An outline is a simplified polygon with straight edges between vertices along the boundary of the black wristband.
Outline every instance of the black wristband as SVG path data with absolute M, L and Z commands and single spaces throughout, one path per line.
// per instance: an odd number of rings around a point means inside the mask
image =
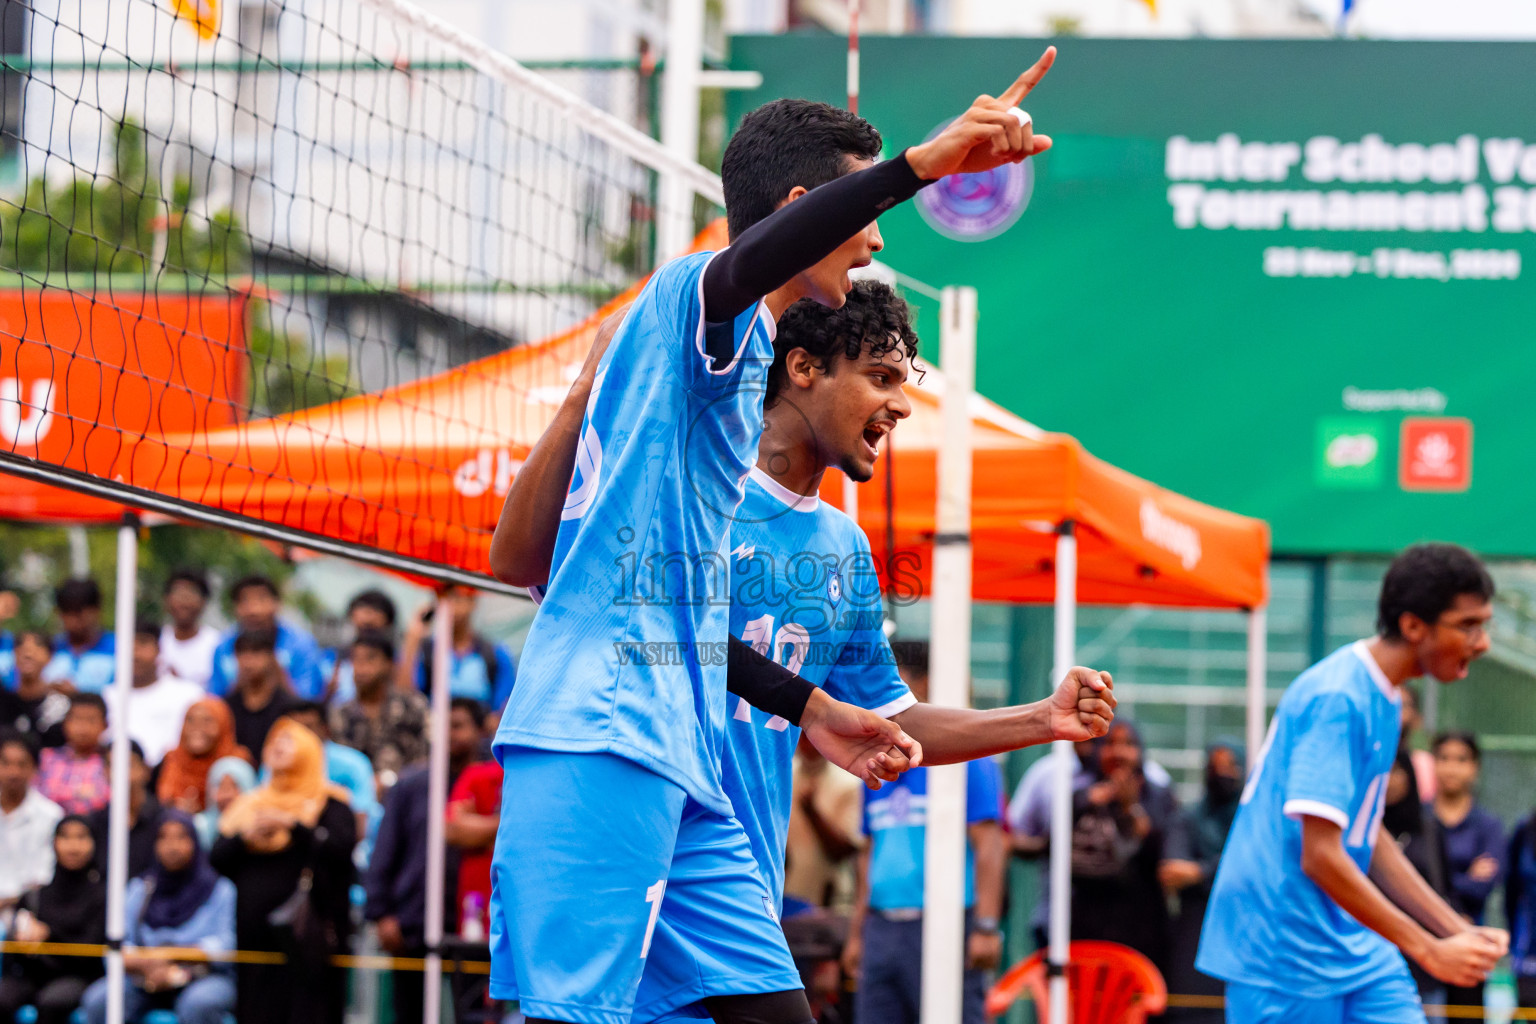
M 768 658 L 734 636 L 730 636 L 727 672 L 727 690 L 758 709 L 783 718 L 798 727 L 806 705 L 817 687 Z

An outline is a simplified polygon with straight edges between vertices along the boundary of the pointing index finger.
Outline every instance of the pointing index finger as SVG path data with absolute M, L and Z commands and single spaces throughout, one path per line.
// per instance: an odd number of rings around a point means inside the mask
M 1020 103 L 1040 81 L 1053 65 L 1057 52 L 1055 46 L 1050 46 L 1031 68 L 1027 69 L 998 99 L 1008 106 L 1014 106 Z

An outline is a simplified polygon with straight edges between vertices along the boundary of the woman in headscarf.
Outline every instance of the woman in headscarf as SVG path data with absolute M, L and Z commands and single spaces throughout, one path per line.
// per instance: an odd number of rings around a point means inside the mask
M 1074 798 L 1072 933 L 1075 938 L 1120 942 L 1145 954 L 1165 973 L 1169 962 L 1169 918 L 1160 870 L 1168 861 L 1188 862 L 1189 854 L 1184 824 L 1171 789 L 1148 782 L 1143 769 L 1143 750 L 1140 734 L 1130 722 L 1118 717 L 1100 743 L 1097 764 L 1080 779 Z
M 192 705 L 185 714 L 179 745 L 167 753 L 162 763 L 156 793 L 163 806 L 177 808 L 189 814 L 197 814 L 205 810 L 208 775 L 212 764 L 233 755 L 254 764 L 251 753 L 236 742 L 232 715 L 227 704 L 219 698 L 207 698 Z
M 1166 887 L 1178 893 L 1178 907 L 1172 926 L 1172 942 L 1169 988 L 1182 994 L 1221 996 L 1225 990 L 1221 982 L 1197 971 L 1194 966 L 1201 930 L 1216 869 L 1237 812 L 1244 784 L 1245 752 L 1243 744 L 1233 739 L 1219 738 L 1206 749 L 1203 798 L 1189 810 L 1186 821 L 1192 871 L 1167 863 L 1159 870 Z M 1182 1008 L 1169 1010 L 1167 1020 L 1194 1024 L 1220 1024 L 1225 1017 L 1220 1009 Z
M 74 814 L 61 819 L 54 831 L 55 871 L 50 883 L 21 897 L 13 939 L 21 941 L 96 944 L 105 942 L 106 890 L 104 880 L 94 866 L 94 840 L 84 817 Z M 9 1021 L 23 1004 L 36 1006 L 39 1024 L 66 1024 L 88 986 L 103 973 L 101 958 L 6 954 L 3 961 L 4 975 L 0 979 L 0 1020 Z
M 198 949 L 210 954 L 225 953 L 235 948 L 234 916 L 236 896 L 233 884 L 215 872 L 198 839 L 192 816 L 176 809 L 166 809 L 159 818 L 153 864 L 144 875 L 129 882 L 125 896 L 124 966 L 126 971 L 124 1020 L 137 1021 L 152 1009 L 173 1009 L 180 1024 L 219 1024 L 235 1005 L 234 975 L 229 965 L 199 961 L 177 961 L 139 955 L 135 950 L 150 947 L 178 947 Z M 102 978 L 87 990 L 81 1004 L 87 1024 L 104 1024 L 107 1018 L 107 979 Z
M 290 959 L 283 966 L 240 965 L 237 1019 L 243 1024 L 341 1024 L 346 1006 L 346 973 L 330 964 L 330 955 L 345 952 L 350 931 L 349 891 L 354 879 L 352 856 L 357 839 L 355 819 L 347 803 L 345 791 L 326 782 L 321 742 L 312 732 L 289 719 L 280 719 L 269 733 L 262 754 L 271 781 L 235 799 L 220 817 L 220 836 L 211 853 L 215 868 L 235 882 L 237 891 L 236 928 L 240 949 L 286 953 Z M 275 910 L 286 922 L 273 920 Z M 301 905 L 306 913 L 293 913 Z
M 231 756 L 217 760 L 208 771 L 206 789 L 206 809 L 195 816 L 200 839 L 206 848 L 211 848 L 219 837 L 219 820 L 223 812 L 229 808 L 238 797 L 256 788 L 257 778 L 254 768 L 243 757 Z

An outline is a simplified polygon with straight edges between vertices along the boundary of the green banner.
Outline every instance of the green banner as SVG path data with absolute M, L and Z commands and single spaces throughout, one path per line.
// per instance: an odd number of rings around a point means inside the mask
M 1096 454 L 1170 488 L 1272 522 L 1277 552 L 1390 552 L 1422 538 L 1461 541 L 1491 555 L 1536 555 L 1536 475 L 1531 458 L 1536 426 L 1529 404 L 1536 377 L 1536 45 L 1383 43 L 1346 41 L 1149 41 L 1064 39 L 1056 67 L 1024 105 L 1056 148 L 1022 167 L 937 184 L 880 220 L 889 264 L 932 285 L 971 284 L 981 292 L 978 380 L 984 394 L 1045 428 L 1073 432 Z M 928 137 L 979 93 L 999 94 L 1044 48 L 1035 39 L 863 38 L 861 112 L 883 131 L 891 153 Z M 845 41 L 829 36 L 736 37 L 732 65 L 764 74 L 762 89 L 730 95 L 731 118 L 780 95 L 844 102 Z

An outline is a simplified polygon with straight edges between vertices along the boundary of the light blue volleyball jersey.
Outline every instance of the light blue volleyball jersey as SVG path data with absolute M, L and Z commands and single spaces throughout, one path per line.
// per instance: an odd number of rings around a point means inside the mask
M 1216 875 L 1202 932 L 1197 966 L 1201 971 L 1232 983 L 1278 989 L 1306 999 L 1338 996 L 1404 969 L 1401 955 L 1390 943 L 1354 919 L 1301 871 L 1302 817 L 1318 816 L 1341 826 L 1344 849 L 1362 871 L 1368 873 L 1399 741 L 1401 698 L 1362 642 L 1342 648 L 1306 671 L 1287 689 L 1277 709 L 1257 767 L 1248 782 Z
M 839 699 L 891 717 L 917 702 L 899 675 L 882 627 L 884 616 L 873 558 L 864 532 L 845 514 L 813 497 L 795 495 L 754 466 L 731 535 L 732 580 L 731 631 L 736 636 Z M 793 758 L 800 730 L 734 696 L 723 764 L 724 786 L 776 901 L 782 905 L 785 849 L 792 796 Z
M 761 302 L 725 325 L 705 326 L 700 287 L 710 253 L 675 259 L 653 275 L 625 318 L 599 365 L 587 408 L 544 597 L 529 633 L 514 687 L 494 745 L 615 754 L 628 758 L 676 783 L 695 799 L 718 813 L 730 814 L 719 769 L 726 714 L 726 657 L 730 594 L 729 533 L 748 470 L 755 460 L 762 426 L 764 385 L 772 357 L 773 321 Z

